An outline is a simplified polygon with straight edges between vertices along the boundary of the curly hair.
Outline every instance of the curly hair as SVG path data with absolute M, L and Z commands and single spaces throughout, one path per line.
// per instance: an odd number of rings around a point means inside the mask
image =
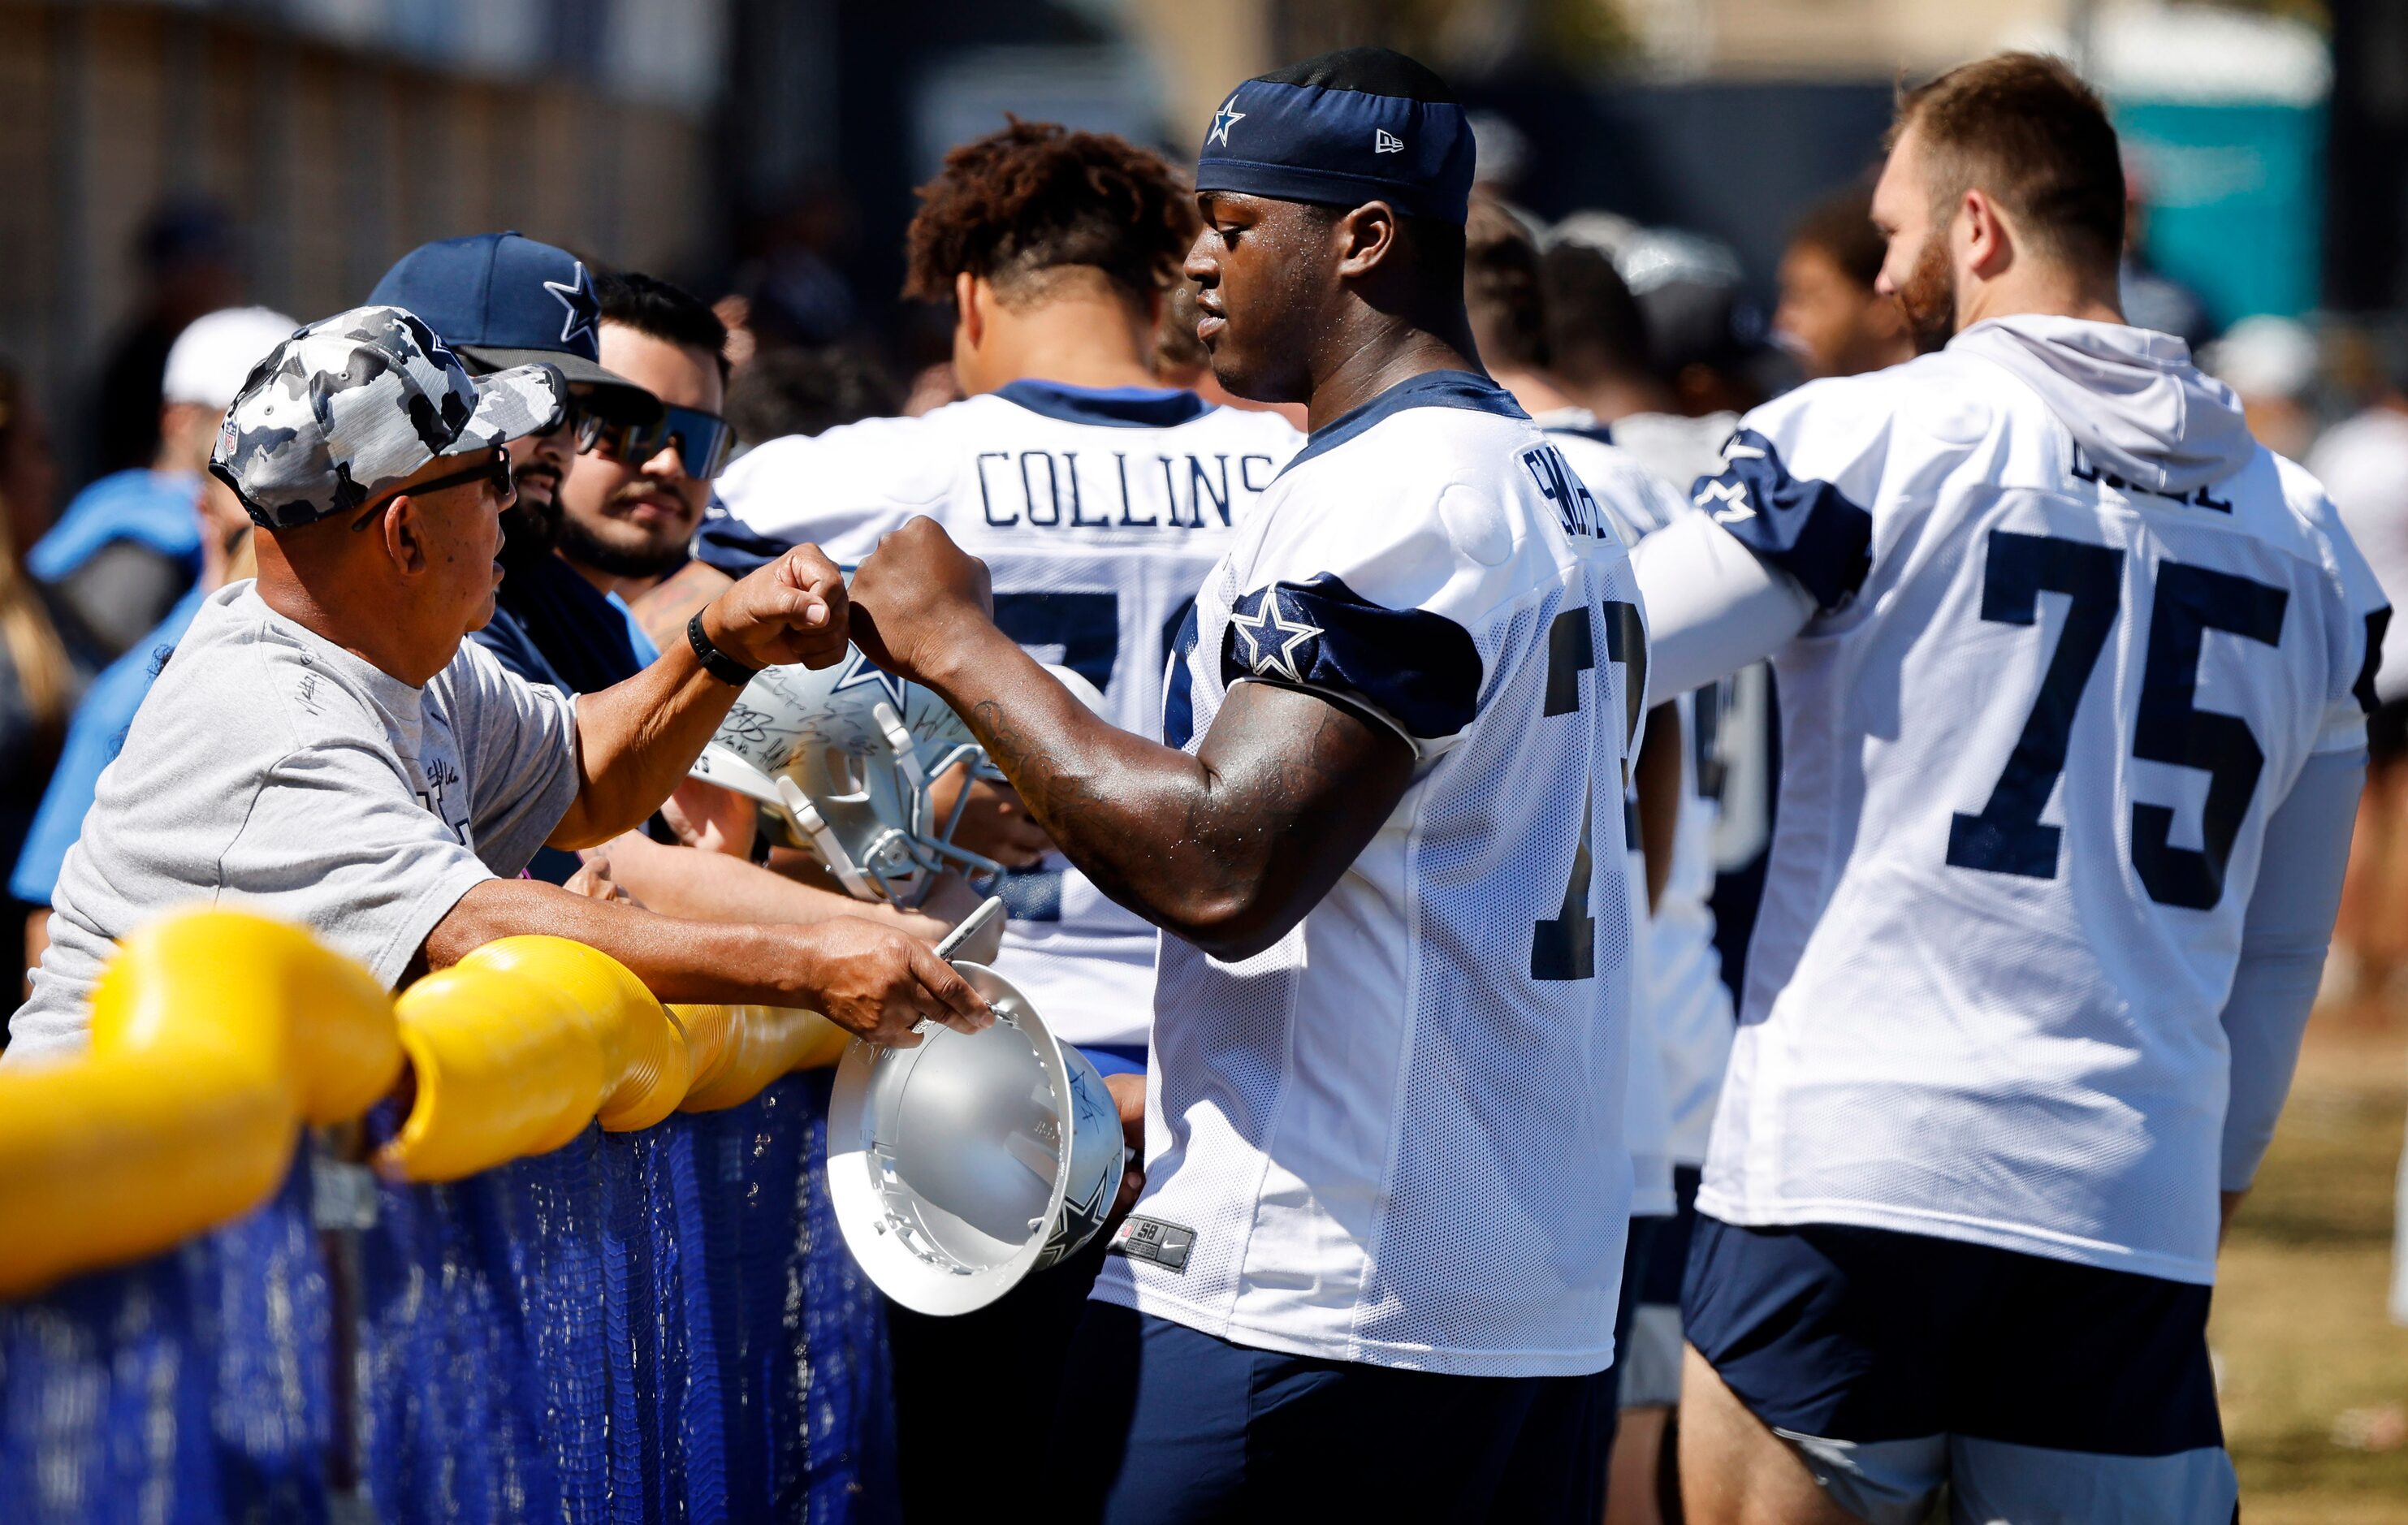
M 1051 271 L 1066 267 L 1095 268 L 1132 294 L 1151 294 L 1173 279 L 1200 225 L 1188 189 L 1165 160 L 1117 136 L 1010 118 L 1004 129 L 950 150 L 939 176 L 917 191 L 922 204 L 909 229 L 905 297 L 950 303 L 956 275 L 965 272 L 988 278 L 1007 303 L 1036 297 Z

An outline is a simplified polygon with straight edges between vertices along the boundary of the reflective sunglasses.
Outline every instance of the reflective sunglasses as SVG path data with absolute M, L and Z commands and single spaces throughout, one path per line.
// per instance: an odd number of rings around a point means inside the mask
M 401 495 L 423 496 L 453 487 L 488 480 L 494 484 L 495 495 L 503 506 L 508 507 L 515 498 L 515 478 L 507 446 L 492 446 L 488 458 L 476 465 L 386 492 L 363 508 L 350 528 L 355 532 L 366 527 L 383 507 Z
M 605 420 L 582 411 L 578 421 L 580 451 L 594 450 L 624 464 L 641 464 L 674 442 L 686 477 L 707 481 L 718 476 L 735 444 L 735 432 L 725 419 L 709 412 L 665 405 L 659 417 L 640 424 Z

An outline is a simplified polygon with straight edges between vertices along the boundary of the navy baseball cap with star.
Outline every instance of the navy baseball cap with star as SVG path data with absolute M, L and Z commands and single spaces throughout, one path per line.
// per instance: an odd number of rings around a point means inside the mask
M 400 306 L 418 315 L 477 370 L 493 371 L 537 363 L 553 364 L 571 383 L 586 383 L 597 410 L 642 422 L 658 414 L 660 403 L 651 392 L 598 363 L 599 306 L 593 276 L 581 260 L 566 251 L 510 231 L 429 242 L 407 253 L 383 276 L 368 298 L 370 304 Z
M 1403 216 L 1464 223 L 1475 166 L 1473 136 L 1464 112 L 1444 79 L 1408 56 L 1382 48 L 1356 48 L 1332 52 L 1241 83 L 1214 114 L 1199 155 L 1195 182 L 1197 192 L 1227 192 L 1346 207 L 1383 199 Z

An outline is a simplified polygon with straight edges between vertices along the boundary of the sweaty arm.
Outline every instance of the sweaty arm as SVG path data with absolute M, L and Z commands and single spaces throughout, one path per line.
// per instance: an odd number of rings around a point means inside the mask
M 607 863 L 612 879 L 642 906 L 665 916 L 707 922 L 814 925 L 840 918 L 858 918 L 934 943 L 981 901 L 957 877 L 949 877 L 917 911 L 854 900 L 841 891 L 803 882 L 741 858 L 653 840 L 639 832 L 623 834 L 590 855 Z M 979 962 L 991 961 L 999 944 L 999 920 L 970 942 L 960 956 Z
M 1334 886 L 1393 811 L 1411 781 L 1414 749 L 1399 732 L 1325 693 L 1250 680 L 1234 683 L 1195 755 L 1123 732 L 1099 717 L 993 623 L 986 569 L 927 519 L 913 519 L 854 572 L 850 615 L 853 642 L 878 663 L 929 686 L 961 716 L 1055 845 L 1105 895 L 1223 961 L 1241 960 L 1274 945 Z
M 2363 751 L 2317 753 L 2308 758 L 2290 792 L 2268 822 L 2258 877 L 2245 915 L 2239 962 L 2221 1019 L 2230 1051 L 2229 1090 L 2223 1132 L 2221 1186 L 2229 1198 L 2247 1190 L 2269 1144 L 2288 1090 L 2336 916 L 2366 762 Z
M 533 934 L 566 937 L 604 952 L 626 966 L 665 1002 L 771 1005 L 816 1010 L 851 1033 L 893 1046 L 911 1046 L 913 1024 L 930 1018 L 968 1033 L 992 1022 L 985 1005 L 957 974 L 924 944 L 898 931 L 850 918 L 806 926 L 713 923 L 676 919 L 619 902 L 597 900 L 535 880 L 488 878 L 464 893 L 423 939 L 419 959 L 426 970 L 446 968 L 477 948 L 503 937 Z
M 1815 599 L 1797 579 L 1762 560 L 1703 512 L 1684 514 L 1672 524 L 1642 539 L 1630 555 L 1646 610 L 1649 634 L 1649 691 L 1651 701 L 1661 702 L 1713 682 L 1772 654 L 1802 630 L 1814 611 Z
M 991 625 L 968 633 L 944 662 L 921 676 L 962 715 L 1057 847 L 1109 897 L 1218 958 L 1232 962 L 1268 948 L 1303 919 L 1345 872 L 1394 809 L 1411 780 L 1412 750 L 1397 732 L 1317 693 L 1251 680 L 1235 685 L 1195 756 L 1120 730 L 1100 718 L 1000 632 Z
M 677 787 L 742 690 L 712 675 L 681 633 L 647 669 L 609 688 L 580 698 L 576 711 L 580 790 L 548 840 L 550 846 L 571 850 L 596 846 L 643 822 Z M 719 651 L 740 665 L 753 668 L 793 663 L 824 667 L 842 658 L 845 648 L 845 596 L 840 574 L 814 547 L 794 549 L 724 591 L 700 612 L 705 635 Z

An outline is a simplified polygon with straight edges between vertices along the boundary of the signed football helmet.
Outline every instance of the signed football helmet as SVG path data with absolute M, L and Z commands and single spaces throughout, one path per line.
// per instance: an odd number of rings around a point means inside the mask
M 964 722 L 935 693 L 880 670 L 855 648 L 842 661 L 823 670 L 795 665 L 766 668 L 751 681 L 691 770 L 691 776 L 747 796 L 761 804 L 764 826 L 778 844 L 812 853 L 854 897 L 914 907 L 925 897 L 939 874 L 950 868 L 976 876 L 999 873 L 998 865 L 952 844 L 968 795 L 958 797 L 948 819 L 937 820 L 929 783 L 954 766 L 983 767 L 985 756 Z

